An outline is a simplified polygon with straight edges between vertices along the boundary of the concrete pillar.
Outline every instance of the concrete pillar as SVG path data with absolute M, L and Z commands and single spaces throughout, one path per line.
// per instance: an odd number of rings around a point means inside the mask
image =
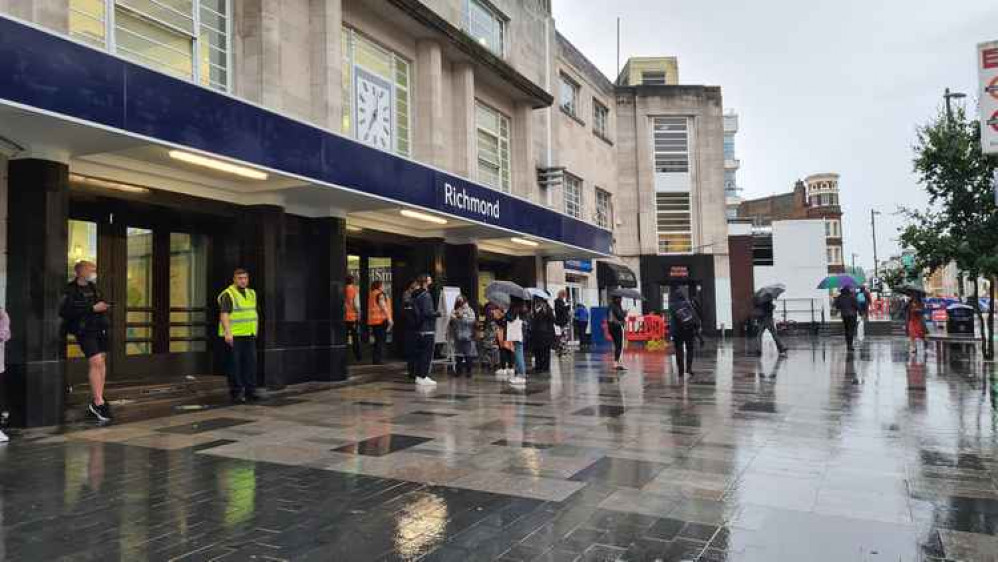
M 284 208 L 274 205 L 248 206 L 242 218 L 241 232 L 247 233 L 242 242 L 243 265 L 250 274 L 251 286 L 257 293 L 260 318 L 258 341 L 259 357 L 258 385 L 277 387 L 284 385 L 284 372 L 285 350 L 280 340 L 281 326 L 284 314 L 283 292 L 280 285 L 282 270 L 281 258 L 284 254 L 286 231 Z
M 342 78 L 343 55 L 342 50 L 342 0 L 309 0 L 310 19 L 311 80 L 311 117 L 315 124 L 342 133 L 342 97 L 343 93 Z
M 346 347 L 346 337 L 344 321 L 344 288 L 347 271 L 346 232 L 346 222 L 344 218 L 331 217 L 315 219 L 315 245 L 318 250 L 310 271 L 314 276 L 314 287 L 310 295 L 310 310 L 316 334 L 315 347 L 316 379 L 327 381 L 345 380 L 347 376 Z
M 417 44 L 416 66 L 415 141 L 412 155 L 418 160 L 441 168 L 446 167 L 445 126 L 445 114 L 443 104 L 443 84 L 442 49 L 438 42 L 431 40 L 419 40 Z
M 2 376 L 13 424 L 28 426 L 56 425 L 62 420 L 65 392 L 64 346 L 60 331 L 59 305 L 66 282 L 68 199 L 68 165 L 43 159 L 12 160 L 8 167 L 8 199 L 9 219 L 7 224 L 8 260 L 8 311 L 11 321 L 12 340 L 6 346 L 6 373 Z
M 533 108 L 527 103 L 517 103 L 514 109 L 512 128 L 511 150 L 512 154 L 512 193 L 536 202 L 538 190 L 536 187 L 537 181 L 533 128 L 534 127 Z
M 476 123 L 475 118 L 476 112 L 474 67 L 469 63 L 458 63 L 454 69 L 454 80 L 453 103 L 452 111 L 454 122 L 453 128 L 454 132 L 453 144 L 454 168 L 459 175 L 474 179 L 477 173 L 476 134 Z

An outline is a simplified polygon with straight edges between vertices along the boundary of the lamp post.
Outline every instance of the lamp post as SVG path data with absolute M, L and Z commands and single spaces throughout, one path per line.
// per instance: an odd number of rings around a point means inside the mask
M 870 212 L 871 216 L 871 230 L 873 246 L 874 272 L 874 277 L 879 279 L 879 268 L 877 247 L 876 224 L 876 216 L 881 214 L 880 212 L 872 208 Z
M 944 96 L 947 119 L 947 123 L 951 123 L 952 121 L 951 99 L 961 99 L 966 97 L 966 93 L 956 92 L 952 92 L 948 87 L 945 89 Z

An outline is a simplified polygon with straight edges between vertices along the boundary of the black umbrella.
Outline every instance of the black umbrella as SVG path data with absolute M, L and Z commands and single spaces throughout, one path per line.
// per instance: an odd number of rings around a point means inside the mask
M 629 298 L 639 300 L 644 300 L 641 292 L 635 289 L 627 288 L 617 288 L 609 291 L 609 295 L 612 297 L 616 297 Z
M 920 295 L 924 296 L 926 293 L 925 289 L 919 284 L 908 282 L 900 286 L 892 289 L 896 292 L 909 296 Z
M 530 298 L 525 289 L 517 284 L 509 281 L 495 281 L 486 286 L 485 295 L 487 300 L 501 307 L 508 309 L 511 304 L 511 298 L 515 298 L 529 300 Z
M 764 287 L 755 292 L 754 298 L 759 302 L 766 302 L 775 300 L 786 291 L 786 286 L 783 284 L 772 284 Z

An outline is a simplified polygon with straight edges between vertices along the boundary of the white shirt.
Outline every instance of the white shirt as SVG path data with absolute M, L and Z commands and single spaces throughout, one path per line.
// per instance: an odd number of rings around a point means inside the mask
M 523 342 L 523 320 L 518 318 L 517 319 L 511 320 L 507 322 L 506 331 L 506 340 L 513 342 Z

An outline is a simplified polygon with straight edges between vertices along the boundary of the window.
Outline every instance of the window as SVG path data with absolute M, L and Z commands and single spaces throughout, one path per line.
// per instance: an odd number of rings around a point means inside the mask
M 192 80 L 217 90 L 225 91 L 229 90 L 230 24 L 229 0 L 69 0 L 69 34 L 95 47 L 113 52 L 138 63 L 183 79 Z
M 658 251 L 661 254 L 692 252 L 692 241 L 690 193 L 678 193 L 658 192 L 656 196 L 656 209 L 657 215 L 656 222 L 658 238 Z
M 205 304 L 207 300 L 207 265 L 206 238 L 202 235 L 183 233 L 170 233 L 169 330 L 169 349 L 170 353 L 195 352 L 206 351 L 209 324 Z
M 613 219 L 611 193 L 597 187 L 595 190 L 596 212 L 596 224 L 602 228 L 607 229 L 612 229 L 612 221 Z
M 562 74 L 560 77 L 560 106 L 562 110 L 573 116 L 578 116 L 579 104 L 579 85 L 570 78 Z
M 728 194 L 736 194 L 738 190 L 737 187 L 736 176 L 736 172 L 733 170 L 724 170 L 724 181 L 725 189 Z
M 126 315 L 126 355 L 147 355 L 152 353 L 153 327 L 153 232 L 147 229 L 128 227 L 126 231 L 127 262 L 125 311 Z
M 582 214 L 582 180 L 576 177 L 566 173 L 564 177 L 564 193 L 565 213 L 570 216 L 577 218 L 581 218 Z
M 75 265 L 81 261 L 89 261 L 97 265 L 98 224 L 94 222 L 75 220 L 70 219 L 68 223 L 68 232 L 67 281 L 75 278 Z M 66 349 L 67 358 L 75 359 L 84 357 L 79 347 L 75 342 L 75 337 L 69 334 Z
M 689 173 L 688 119 L 684 117 L 659 117 L 653 119 L 653 133 L 655 164 L 655 172 L 660 173 Z
M 825 224 L 825 233 L 827 238 L 841 238 L 841 227 L 840 220 L 836 219 L 826 219 Z
M 827 249 L 827 253 L 828 261 L 829 265 L 842 265 L 842 251 L 841 247 L 837 246 L 829 246 Z
M 609 139 L 609 109 L 595 98 L 593 100 L 593 130 L 596 135 L 605 139 Z
M 410 65 L 407 60 L 376 44 L 351 28 L 343 28 L 343 132 L 367 144 L 405 156 L 410 155 Z
M 504 57 L 505 25 L 505 19 L 495 10 L 479 0 L 469 0 L 468 4 L 467 33 L 474 39 L 499 57 Z
M 493 188 L 506 192 L 510 192 L 510 149 L 509 144 L 510 132 L 509 119 L 497 111 L 479 102 L 476 102 L 477 147 L 478 163 L 478 173 L 477 177 L 480 182 Z
M 642 85 L 649 86 L 663 86 L 667 84 L 666 75 L 666 71 L 643 71 L 641 75 L 642 79 Z
M 724 159 L 728 161 L 735 160 L 735 143 L 734 136 L 730 134 L 726 134 L 724 137 L 723 144 Z

